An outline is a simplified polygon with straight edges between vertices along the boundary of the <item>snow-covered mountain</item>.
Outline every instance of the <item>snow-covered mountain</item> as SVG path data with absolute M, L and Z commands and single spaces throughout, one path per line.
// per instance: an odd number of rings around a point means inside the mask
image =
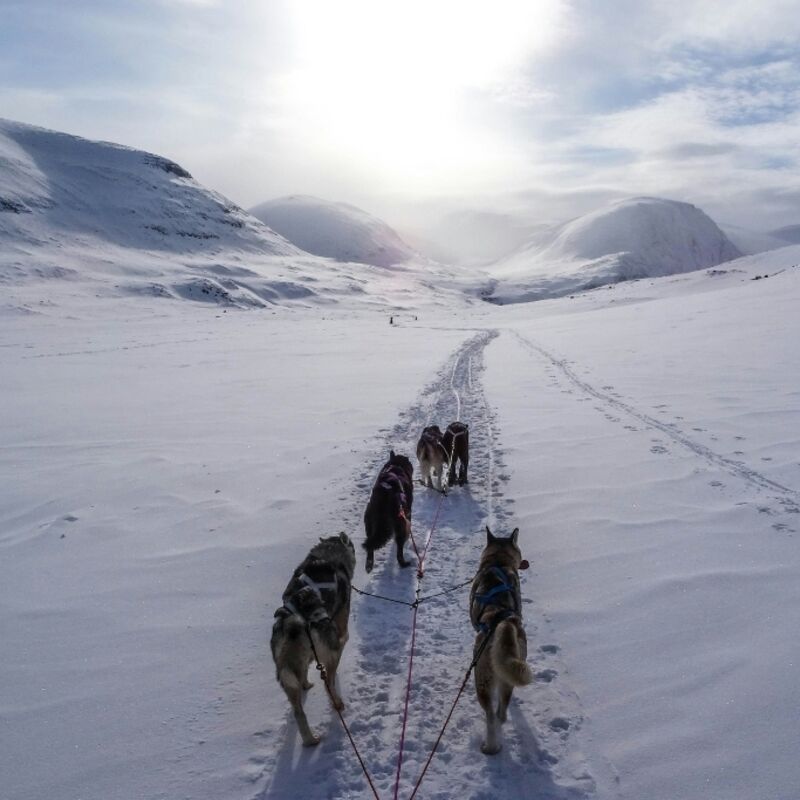
M 0 306 L 16 313 L 35 313 L 43 302 L 59 304 L 61 296 L 105 297 L 112 295 L 181 299 L 224 305 L 259 307 L 277 304 L 307 305 L 337 303 L 368 305 L 391 312 L 403 311 L 409 300 L 445 303 L 442 293 L 425 296 L 414 289 L 437 274 L 452 285 L 443 294 L 460 294 L 460 286 L 433 265 L 397 272 L 377 268 L 368 263 L 337 263 L 306 253 L 223 196 L 199 184 L 183 167 L 158 155 L 0 119 L 0 282 L 7 287 Z M 342 240 L 356 241 L 352 255 L 360 262 L 391 262 L 411 252 L 385 225 L 355 210 L 340 213 L 353 224 L 339 231 Z M 357 237 L 356 221 L 362 220 L 363 238 Z M 336 255 L 346 260 L 348 252 L 344 249 Z
M 203 187 L 182 167 L 166 158 L 112 143 L 100 142 L 0 119 L 0 233 L 6 241 L 16 239 L 30 244 L 95 242 L 127 247 L 180 253 L 202 251 L 207 254 L 231 249 L 268 255 L 298 255 L 298 249 L 218 193 Z
M 715 223 L 703 212 L 691 204 L 650 197 L 637 197 L 616 202 L 545 232 L 538 233 L 518 251 L 493 265 L 489 270 L 496 282 L 489 299 L 499 302 L 518 302 L 559 296 L 580 290 L 630 279 L 679 273 L 710 267 L 742 255 Z
M 413 259 L 417 254 L 388 224 L 357 207 L 344 203 L 334 203 L 312 196 L 294 195 L 275 199 L 251 208 L 251 214 L 306 252 L 344 262 L 356 262 L 386 267 Z

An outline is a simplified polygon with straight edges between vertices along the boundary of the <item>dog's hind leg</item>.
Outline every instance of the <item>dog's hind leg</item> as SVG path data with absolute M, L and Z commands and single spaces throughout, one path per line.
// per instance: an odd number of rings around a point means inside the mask
M 448 485 L 451 486 L 455 485 L 456 481 L 456 458 L 454 457 L 450 462 L 449 466 L 448 477 Z M 463 482 L 459 478 L 459 483 Z
M 422 484 L 430 488 L 433 488 L 432 478 L 431 474 L 432 470 L 430 462 L 426 459 L 420 459 L 420 473 Z
M 397 560 L 400 567 L 403 568 L 410 566 L 411 562 L 405 558 L 404 551 L 404 546 L 410 535 L 410 521 L 404 518 L 400 518 L 395 525 L 395 538 L 397 554 Z
M 499 723 L 496 716 L 492 695 L 493 691 L 493 679 L 491 662 L 488 653 L 484 651 L 475 669 L 475 683 L 477 698 L 485 714 L 486 724 L 486 735 L 485 740 L 481 747 L 481 751 L 487 755 L 493 755 L 499 752 L 501 748 L 498 739 L 498 733 Z
M 365 541 L 363 542 L 363 546 L 366 551 L 365 570 L 368 574 L 371 572 L 374 566 L 374 549 L 373 545 L 375 541 L 374 530 L 374 524 L 368 515 L 365 513 Z
M 311 731 L 302 703 L 303 699 L 303 682 L 307 683 L 307 680 L 300 681 L 293 671 L 284 668 L 279 675 L 279 681 L 289 700 L 298 728 L 304 746 L 313 746 L 318 744 L 321 739 Z
M 503 682 L 499 685 L 498 696 L 497 720 L 501 723 L 505 723 L 507 719 L 507 711 L 513 692 L 513 687 Z
M 330 692 L 330 698 L 334 708 L 340 711 L 344 709 L 345 705 L 338 690 L 337 681 L 337 671 L 342 652 L 341 648 L 329 651 L 323 655 L 323 663 L 325 667 L 327 675 L 327 681 Z
M 436 480 L 436 488 L 445 495 L 447 492 L 447 485 L 445 479 L 445 475 L 449 468 L 447 462 L 442 462 L 435 468 L 434 473 Z

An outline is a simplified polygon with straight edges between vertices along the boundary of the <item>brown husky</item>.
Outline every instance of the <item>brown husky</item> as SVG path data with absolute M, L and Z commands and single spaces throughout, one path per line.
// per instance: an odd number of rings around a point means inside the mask
M 304 691 L 312 687 L 307 678 L 308 668 L 314 660 L 314 651 L 326 670 L 333 705 L 340 710 L 344 705 L 336 687 L 336 671 L 347 639 L 352 576 L 355 568 L 355 552 L 353 544 L 345 533 L 321 539 L 296 569 L 282 597 L 283 606 L 277 610 L 270 644 L 276 667 L 277 679 L 288 696 L 304 746 L 316 745 L 320 739 L 310 729 L 302 704 Z
M 517 542 L 520 529 L 516 527 L 509 538 L 495 538 L 487 526 L 487 543 L 481 556 L 479 569 L 473 582 L 470 597 L 470 619 L 477 632 L 474 650 L 476 656 L 484 646 L 475 669 L 475 683 L 478 700 L 486 715 L 486 738 L 480 750 L 486 755 L 500 752 L 499 725 L 506 721 L 507 709 L 514 687 L 528 685 L 532 680 L 532 673 L 526 662 L 527 642 L 522 622 L 520 586 L 518 570 L 527 566 L 527 562 L 523 562 Z
M 449 468 L 449 455 L 443 443 L 443 435 L 438 425 L 431 425 L 424 428 L 421 435 L 416 448 L 416 453 L 420 466 L 421 479 L 423 484 L 446 494 L 445 474 Z

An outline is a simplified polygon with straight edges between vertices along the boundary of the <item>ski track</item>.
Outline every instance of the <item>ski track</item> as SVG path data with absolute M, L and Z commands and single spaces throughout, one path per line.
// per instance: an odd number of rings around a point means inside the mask
M 431 525 L 442 496 L 416 483 L 412 523 L 418 547 L 430 536 L 420 595 L 429 595 L 472 578 L 485 542 L 484 525 L 496 521 L 498 535 L 508 535 L 512 527 L 512 500 L 503 497 L 502 452 L 495 437 L 496 423 L 482 388 L 483 351 L 498 333 L 488 330 L 472 336 L 452 354 L 438 375 L 377 446 L 375 456 L 357 478 L 352 505 L 343 512 L 343 528 L 356 533 L 358 561 L 354 583 L 359 589 L 413 602 L 416 584 L 415 568 L 399 569 L 392 542 L 376 554 L 376 567 L 370 577 L 363 572 L 362 514 L 373 481 L 390 448 L 413 456 L 420 430 L 432 420 L 443 427 L 461 415 L 470 427 L 470 484 L 452 488 L 442 502 L 438 522 L 431 536 Z M 582 723 L 579 698 L 557 676 L 565 673 L 557 647 L 542 631 L 549 625 L 537 609 L 523 572 L 523 593 L 531 664 L 537 679 L 532 686 L 516 691 L 503 732 L 503 753 L 490 759 L 479 752 L 485 726 L 471 677 L 417 795 L 422 800 L 513 798 L 535 797 L 539 800 L 583 800 L 594 794 L 594 780 L 572 738 Z M 351 637 L 339 671 L 347 723 L 382 800 L 393 797 L 408 666 L 412 615 L 411 608 L 354 593 L 350 623 Z M 409 798 L 471 660 L 474 637 L 467 609 L 468 585 L 459 590 L 420 604 L 407 729 L 398 798 Z M 289 711 L 276 730 L 259 734 L 274 738 L 278 752 L 258 761 L 259 775 L 268 784 L 253 796 L 259 800 L 365 798 L 373 795 L 335 714 L 325 704 L 322 716 L 310 711 L 310 722 L 325 737 L 317 748 L 303 749 Z M 415 558 L 410 542 L 406 555 Z
M 623 412 L 651 428 L 656 429 L 704 460 L 755 487 L 761 490 L 767 490 L 778 494 L 777 499 L 788 513 L 800 513 L 800 508 L 797 502 L 800 498 L 800 492 L 770 479 L 741 462 L 727 458 L 695 440 L 673 423 L 664 423 L 618 398 L 606 393 L 578 377 L 565 359 L 559 359 L 542 347 L 514 331 L 515 336 L 526 349 L 539 355 L 560 371 L 571 383 L 583 392 L 619 412 Z

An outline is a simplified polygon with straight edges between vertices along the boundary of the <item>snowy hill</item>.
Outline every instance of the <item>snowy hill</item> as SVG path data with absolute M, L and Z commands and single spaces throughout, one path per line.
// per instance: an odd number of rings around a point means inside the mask
M 273 255 L 295 255 L 298 250 L 224 197 L 200 185 L 178 164 L 159 156 L 115 144 L 99 142 L 0 119 L 0 233 L 4 238 L 17 237 L 33 244 L 83 242 L 88 238 L 113 245 L 172 252 L 235 250 Z
M 335 203 L 309 196 L 294 195 L 265 202 L 251 209 L 252 214 L 288 240 L 307 252 L 345 262 L 356 262 L 386 267 L 412 259 L 417 254 L 391 227 L 381 220 L 354 206 L 344 203 Z
M 388 273 L 367 263 L 334 263 L 306 253 L 218 193 L 201 186 L 183 167 L 163 157 L 115 144 L 100 142 L 0 119 L 0 281 L 5 287 L 0 309 L 16 313 L 36 313 L 73 295 L 88 298 L 115 296 L 187 300 L 225 306 L 260 307 L 275 305 L 364 304 L 389 312 L 429 303 L 447 302 L 445 297 L 417 292 L 420 282 L 437 274 L 454 284 L 443 295 L 461 297 L 460 286 L 427 264 L 424 269 Z M 363 227 L 372 237 L 357 244 L 358 256 L 383 254 L 389 261 L 406 252 L 396 236 L 375 221 Z M 354 221 L 359 215 L 347 212 Z
M 698 208 L 689 204 L 657 198 L 637 197 L 613 203 L 601 209 L 568 222 L 548 232 L 539 233 L 515 253 L 488 268 L 496 283 L 489 299 L 499 302 L 516 302 L 559 296 L 583 289 L 636 278 L 668 275 L 710 267 L 742 255 L 714 222 Z

